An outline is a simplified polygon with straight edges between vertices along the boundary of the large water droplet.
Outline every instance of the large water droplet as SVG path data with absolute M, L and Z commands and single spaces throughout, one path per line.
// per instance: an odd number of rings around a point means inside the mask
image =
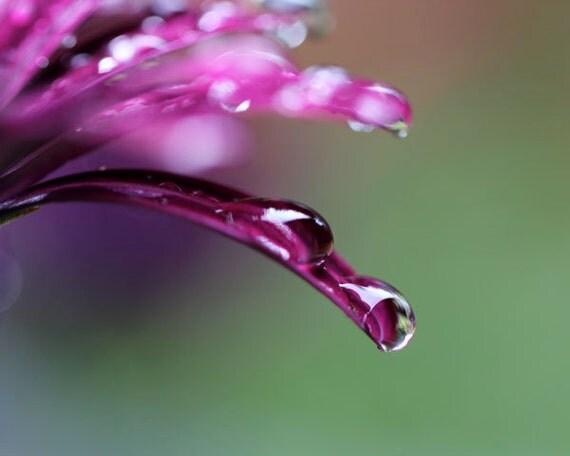
M 353 306 L 358 309 L 367 309 L 362 320 L 364 328 L 368 334 L 377 344 L 382 351 L 391 352 L 400 350 L 406 346 L 412 338 L 415 331 L 415 317 L 410 306 L 403 296 L 394 288 L 384 282 L 374 278 L 363 276 L 354 276 L 339 285 Z
M 251 240 L 272 252 L 284 261 L 293 261 L 299 263 L 315 263 L 330 255 L 333 250 L 333 237 L 332 232 L 326 221 L 313 210 L 301 204 L 283 200 L 260 198 L 251 198 L 232 203 L 223 204 L 221 208 L 228 222 L 247 234 Z

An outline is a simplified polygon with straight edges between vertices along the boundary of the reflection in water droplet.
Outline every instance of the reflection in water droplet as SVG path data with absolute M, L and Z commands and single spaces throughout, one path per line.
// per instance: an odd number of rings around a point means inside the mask
M 5 311 L 15 304 L 20 295 L 22 288 L 22 273 L 19 265 L 13 257 L 1 251 L 0 252 L 0 312 Z
M 362 321 L 364 328 L 369 335 L 377 344 L 380 349 L 387 352 L 399 351 L 406 346 L 412 338 L 415 331 L 415 317 L 409 304 L 398 291 L 386 283 L 374 278 L 362 276 L 347 278 L 348 282 L 339 284 L 355 307 L 363 307 L 368 309 Z

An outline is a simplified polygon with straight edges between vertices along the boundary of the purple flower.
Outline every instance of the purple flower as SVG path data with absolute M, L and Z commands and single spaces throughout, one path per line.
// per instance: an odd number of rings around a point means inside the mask
M 220 185 L 179 174 L 145 170 L 102 170 L 49 180 L 42 180 L 67 162 L 120 139 L 123 148 L 145 149 L 160 157 L 171 155 L 181 142 L 203 141 L 217 145 L 218 151 L 239 149 L 239 139 L 231 132 L 236 118 L 251 113 L 275 113 L 289 117 L 342 119 L 358 132 L 381 128 L 405 138 L 411 122 L 411 109 L 403 94 L 385 84 L 354 78 L 339 67 L 313 67 L 300 71 L 290 60 L 289 49 L 301 44 L 309 34 L 319 33 L 327 16 L 322 0 L 259 0 L 190 2 L 182 0 L 127 1 L 121 0 L 0 0 L 0 133 L 0 224 L 54 202 L 100 201 L 141 206 L 188 219 L 255 248 L 295 272 L 332 301 L 386 352 L 404 348 L 416 330 L 412 309 L 398 291 L 378 279 L 359 275 L 333 249 L 333 236 L 329 225 L 318 213 L 302 204 L 285 200 L 258 198 Z M 178 159 L 169 161 L 171 170 L 186 173 L 199 169 L 206 159 L 210 164 L 227 160 L 223 152 L 187 161 L 182 170 Z

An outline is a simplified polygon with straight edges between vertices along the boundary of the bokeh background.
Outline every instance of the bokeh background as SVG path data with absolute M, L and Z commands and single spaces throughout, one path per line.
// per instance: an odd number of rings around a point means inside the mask
M 414 343 L 400 354 L 384 355 L 325 299 L 295 277 L 258 254 L 207 231 L 161 215 L 117 207 L 72 205 L 41 211 L 0 231 L 3 293 L 23 282 L 16 305 L 0 316 L 0 455 L 188 455 L 484 454 L 489 455 L 568 454 L 570 364 L 567 338 L 570 237 L 570 166 L 568 117 L 570 70 L 569 2 L 504 0 L 336 1 L 331 5 L 337 20 L 336 31 L 323 41 L 309 43 L 295 52 L 300 64 L 333 63 L 350 68 L 352 72 L 396 84 L 410 96 L 415 108 L 415 126 L 409 139 L 401 142 L 384 133 L 357 134 L 344 127 L 279 119 L 257 119 L 251 122 L 256 143 L 253 159 L 242 167 L 209 175 L 261 195 L 283 196 L 306 202 L 320 211 L 334 227 L 338 249 L 362 272 L 381 277 L 401 288 L 416 310 L 418 329 Z M 79 168 L 111 164 L 108 158 L 86 157 Z

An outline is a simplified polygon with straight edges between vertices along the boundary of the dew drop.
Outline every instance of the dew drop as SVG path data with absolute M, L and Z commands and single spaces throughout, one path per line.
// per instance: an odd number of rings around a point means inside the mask
M 328 104 L 338 91 L 341 88 L 350 80 L 349 76 L 345 69 L 335 66 L 312 66 L 303 71 L 301 78 L 301 83 L 306 91 L 306 96 L 309 102 L 318 106 L 323 106 Z
M 305 23 L 301 21 L 297 21 L 291 24 L 283 24 L 279 25 L 276 31 L 276 36 L 282 41 L 290 48 L 294 48 L 298 47 L 304 43 L 307 38 L 308 34 L 308 29 Z
M 165 181 L 166 182 L 161 182 L 158 186 L 167 190 L 178 192 L 182 192 L 182 188 L 177 184 L 173 182 Z
M 402 121 L 398 121 L 388 127 L 394 134 L 397 138 L 403 139 L 407 138 L 409 134 L 409 126 L 406 122 Z
M 74 47 L 77 43 L 77 38 L 73 35 L 69 34 L 69 35 L 64 36 L 62 40 L 62 46 L 67 49 L 70 49 Z
M 361 322 L 366 332 L 377 344 L 379 349 L 386 352 L 392 352 L 401 350 L 410 342 L 415 331 L 415 317 L 410 306 L 403 296 L 394 288 L 379 279 L 363 276 L 348 277 L 345 282 L 340 283 L 340 287 L 344 292 L 352 307 L 366 310 Z
M 259 0 L 261 6 L 267 9 L 281 13 L 297 13 L 305 11 L 314 11 L 324 9 L 324 4 L 323 0 Z
M 37 67 L 43 69 L 48 67 L 49 65 L 49 60 L 48 58 L 44 56 L 41 56 L 37 58 L 35 63 Z
M 231 113 L 242 113 L 248 111 L 251 106 L 251 100 L 240 96 L 238 85 L 233 81 L 229 79 L 221 79 L 212 83 L 208 91 L 208 97 L 210 101 L 219 105 L 224 110 Z
M 308 207 L 298 203 L 282 200 L 263 198 L 250 198 L 221 205 L 223 212 L 235 227 L 245 233 L 249 238 L 262 247 L 271 251 L 285 261 L 293 261 L 299 263 L 317 263 L 332 253 L 334 244 L 332 232 L 324 218 Z
M 350 120 L 347 122 L 349 127 L 355 132 L 360 133 L 369 133 L 375 130 L 377 128 L 372 125 L 353 120 Z
M 99 74 L 104 74 L 109 72 L 116 68 L 118 66 L 118 62 L 112 57 L 104 57 L 99 61 L 98 66 L 98 70 Z
M 242 113 L 248 111 L 251 105 L 251 100 L 244 100 L 238 103 L 229 103 L 225 102 L 220 104 L 221 107 L 226 111 L 232 113 Z

